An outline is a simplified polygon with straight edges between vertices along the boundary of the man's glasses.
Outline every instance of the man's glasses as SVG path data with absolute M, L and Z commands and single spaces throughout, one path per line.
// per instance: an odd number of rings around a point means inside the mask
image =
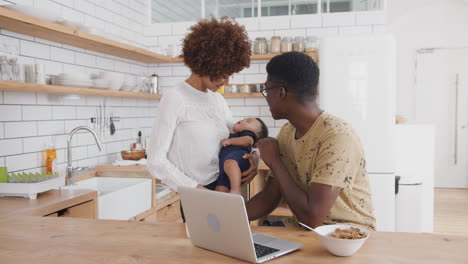
M 283 87 L 281 86 L 275 86 L 277 87 L 265 88 L 260 90 L 260 91 L 265 98 L 268 94 L 268 90 L 279 88 Z

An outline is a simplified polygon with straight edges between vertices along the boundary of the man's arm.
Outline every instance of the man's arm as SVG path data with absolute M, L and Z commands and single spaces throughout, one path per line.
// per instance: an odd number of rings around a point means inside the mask
M 231 145 L 245 147 L 249 147 L 253 145 L 254 141 L 252 137 L 250 136 L 240 136 L 242 137 L 223 139 L 221 142 L 221 143 L 224 147 L 227 146 Z
M 311 183 L 307 192 L 303 191 L 294 181 L 282 161 L 279 152 L 279 148 L 277 140 L 272 138 L 261 139 L 257 144 L 262 158 L 267 165 L 271 170 L 277 181 L 282 197 L 287 203 L 289 207 L 299 221 L 312 227 L 315 227 L 321 225 L 329 212 L 340 192 L 340 189 L 325 184 Z
M 247 201 L 246 206 L 247 213 L 250 221 L 252 221 L 267 215 L 276 209 L 281 199 L 281 195 L 278 181 L 273 177 L 269 177 L 269 178 L 264 189 L 253 197 L 253 198 Z
M 280 188 L 281 194 L 291 210 L 298 219 L 301 222 L 311 227 L 316 227 L 322 224 L 329 212 L 340 192 L 340 188 L 333 187 L 329 185 L 315 183 L 311 183 L 307 192 L 304 192 L 292 179 L 283 163 L 279 160 L 272 165 L 271 170 L 273 174 L 277 176 Z

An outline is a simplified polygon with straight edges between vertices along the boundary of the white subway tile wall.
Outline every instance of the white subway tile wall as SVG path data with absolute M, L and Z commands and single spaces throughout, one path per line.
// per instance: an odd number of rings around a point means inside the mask
M 0 122 L 0 139 L 3 139 L 4 137 L 4 124 Z
M 29 122 L 6 122 L 5 125 L 5 138 L 19 138 L 24 137 L 37 136 L 37 122 L 35 121 L 31 121 Z
M 0 156 L 12 155 L 19 154 L 23 153 L 23 149 L 22 140 L 21 138 L 17 139 L 12 139 L 0 140 Z
M 44 166 L 42 151 L 51 144 L 55 145 L 60 171 L 64 171 L 66 160 L 67 134 L 75 127 L 84 125 L 94 127 L 90 120 L 95 116 L 100 106 L 104 105 L 116 116 L 121 117 L 120 122 L 115 123 L 117 130 L 115 135 L 101 138 L 105 150 L 101 153 L 95 145 L 93 137 L 86 133 L 78 133 L 72 140 L 73 166 L 91 166 L 111 162 L 118 158 L 121 150 L 128 149 L 131 143 L 136 139 L 138 131 L 142 131 L 144 137 L 150 135 L 153 118 L 157 115 L 159 100 L 136 99 L 113 97 L 106 98 L 95 96 L 70 96 L 40 93 L 28 93 L 5 91 L 0 90 L 0 166 L 7 166 L 10 172 L 24 171 L 29 172 L 42 171 Z M 170 44 L 180 45 L 187 30 L 193 23 L 166 23 L 146 25 L 147 0 L 124 1 L 120 0 L 12 0 L 11 2 L 49 8 L 58 12 L 63 16 L 98 29 L 103 36 L 128 44 L 149 49 L 159 46 L 164 50 Z M 46 74 L 51 75 L 68 72 L 96 73 L 100 71 L 112 71 L 136 77 L 142 74 L 155 73 L 160 76 L 161 91 L 166 91 L 184 80 L 190 74 L 190 70 L 181 63 L 149 65 L 45 40 L 0 29 L 0 43 L 16 46 L 19 54 L 18 63 L 40 63 L 46 65 Z M 360 13 L 293 16 L 295 17 L 255 18 L 238 19 L 246 27 L 250 39 L 257 37 L 308 35 L 324 36 L 344 34 L 375 33 L 386 32 L 384 13 Z M 285 120 L 273 120 L 265 98 L 226 98 L 227 103 L 232 111 L 235 121 L 248 117 L 261 117 L 269 128 L 271 136 L 276 136 Z M 231 77 L 230 83 L 263 83 L 266 78 L 266 61 L 253 61 L 250 67 Z

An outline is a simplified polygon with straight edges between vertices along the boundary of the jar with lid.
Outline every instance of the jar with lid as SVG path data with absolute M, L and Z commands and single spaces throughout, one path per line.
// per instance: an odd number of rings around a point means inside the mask
M 318 49 L 318 37 L 314 36 L 309 36 L 306 38 L 305 51 L 308 52 L 316 52 Z
M 302 36 L 296 36 L 293 45 L 293 51 L 302 52 L 304 52 L 305 48 L 305 44 L 304 39 Z
M 277 36 L 273 36 L 271 39 L 270 53 L 275 54 L 276 54 L 281 52 L 281 37 Z
M 254 54 L 266 54 L 268 51 L 268 45 L 266 40 L 267 39 L 263 37 L 259 37 L 255 39 L 254 46 Z
M 292 39 L 289 37 L 284 37 L 281 41 L 281 52 L 288 52 L 292 51 Z

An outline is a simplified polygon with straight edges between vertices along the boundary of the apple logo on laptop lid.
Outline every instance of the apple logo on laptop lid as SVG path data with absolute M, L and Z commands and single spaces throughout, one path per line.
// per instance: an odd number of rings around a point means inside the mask
M 220 223 L 218 218 L 215 214 L 209 213 L 207 216 L 207 223 L 212 232 L 220 232 Z

